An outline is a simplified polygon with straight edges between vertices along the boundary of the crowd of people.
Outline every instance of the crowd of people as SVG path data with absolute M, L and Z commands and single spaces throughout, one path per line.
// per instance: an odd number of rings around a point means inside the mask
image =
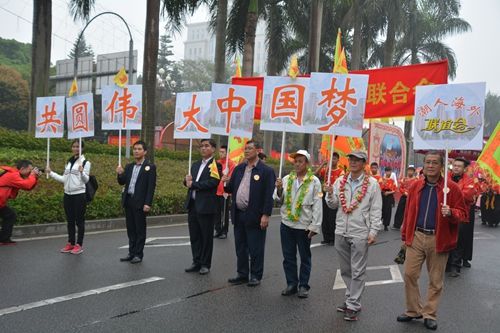
M 213 139 L 203 139 L 200 143 L 201 159 L 193 163 L 183 182 L 187 190 L 185 205 L 188 215 L 188 225 L 192 257 L 192 262 L 185 272 L 207 275 L 211 268 L 214 239 L 227 239 L 230 219 L 234 227 L 234 235 L 236 262 L 236 275 L 227 281 L 232 284 L 246 284 L 251 287 L 259 286 L 263 276 L 266 232 L 274 205 L 280 208 L 280 235 L 286 286 L 280 293 L 284 296 L 297 295 L 300 299 L 309 297 L 311 268 L 311 239 L 318 234 L 323 233 L 322 244 L 334 246 L 338 255 L 341 276 L 347 286 L 344 301 L 336 307 L 346 321 L 356 321 L 362 308 L 361 299 L 365 286 L 369 247 L 376 242 L 378 234 L 390 226 L 397 195 L 399 199 L 392 228 L 401 232 L 402 245 L 405 250 L 404 272 L 406 311 L 396 318 L 401 323 L 423 318 L 425 327 L 432 330 L 437 329 L 437 310 L 446 272 L 452 277 L 458 277 L 462 267 L 471 267 L 475 211 L 481 188 L 466 172 L 469 162 L 462 158 L 454 159 L 445 190 L 443 171 L 446 164 L 440 152 L 430 151 L 425 154 L 422 172 L 418 175 L 414 166 L 408 166 L 406 176 L 396 179 L 390 167 L 386 167 L 381 176 L 378 163 L 371 163 L 368 170 L 368 158 L 365 151 L 354 151 L 348 154 L 348 165 L 345 169 L 338 165 L 339 155 L 334 152 L 330 166 L 325 161 L 313 171 L 309 152 L 301 149 L 289 156 L 293 159 L 293 170 L 282 178 L 276 178 L 274 170 L 265 163 L 258 143 L 252 140 L 245 144 L 244 161 L 237 165 L 227 158 L 227 145 L 218 149 L 219 159 L 214 158 L 218 147 Z M 123 188 L 122 199 L 129 242 L 128 254 L 119 261 L 137 264 L 143 261 L 146 236 L 146 216 L 151 211 L 156 184 L 156 166 L 147 160 L 147 143 L 138 140 L 133 146 L 134 162 L 116 169 L 117 181 Z M 83 155 L 84 143 L 76 139 L 71 146 L 72 153 L 61 176 L 47 167 L 45 173 L 65 186 L 63 204 L 67 220 L 68 242 L 60 251 L 77 255 L 82 253 L 85 228 L 86 186 L 89 180 L 91 164 Z M 14 210 L 7 205 L 8 200 L 14 199 L 20 189 L 29 191 L 35 187 L 42 171 L 34 167 L 30 161 L 22 160 L 14 167 L 0 167 L 0 217 L 2 221 L 0 240 L 3 244 L 13 244 L 11 237 L 16 216 Z M 429 283 L 426 301 L 421 299 L 418 282 L 424 261 L 428 270 Z M 301 260 L 297 263 L 297 250 Z

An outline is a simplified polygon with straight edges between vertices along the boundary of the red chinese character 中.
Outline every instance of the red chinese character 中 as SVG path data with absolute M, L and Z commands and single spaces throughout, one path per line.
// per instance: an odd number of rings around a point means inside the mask
M 358 100 L 350 95 L 355 95 L 356 91 L 354 88 L 350 88 L 351 79 L 347 77 L 344 90 L 337 90 L 335 86 L 336 78 L 332 78 L 331 87 L 332 88 L 322 91 L 321 94 L 324 98 L 319 102 L 318 106 L 327 103 L 328 110 L 327 114 L 331 119 L 330 123 L 324 126 L 317 128 L 322 131 L 328 131 L 332 126 L 337 124 L 344 118 L 347 113 L 345 109 L 348 102 L 349 104 L 356 105 Z M 332 102 L 334 104 L 332 107 Z
M 130 105 L 130 101 L 132 94 L 128 92 L 128 88 L 123 88 L 123 95 L 119 97 L 119 92 L 117 91 L 114 92 L 112 100 L 108 106 L 105 111 L 110 113 L 110 123 L 114 122 L 115 115 L 122 112 L 122 128 L 126 128 L 127 119 L 135 119 L 136 114 L 139 108 L 133 105 Z M 116 108 L 116 102 L 118 102 L 118 108 Z
M 84 131 L 88 131 L 88 102 L 84 101 L 83 101 L 73 105 L 71 110 L 72 112 L 72 131 L 76 131 L 76 130 L 80 129 Z
M 52 102 L 51 106 L 49 111 L 49 105 L 45 105 L 44 108 L 44 113 L 40 114 L 43 119 L 44 120 L 39 123 L 37 123 L 37 126 L 43 126 L 43 128 L 39 132 L 44 133 L 48 128 L 54 133 L 58 132 L 57 131 L 57 127 L 61 125 L 62 125 L 62 121 L 55 116 L 57 116 L 56 107 L 56 103 Z
M 280 117 L 289 117 L 290 121 L 298 126 L 302 126 L 303 113 L 304 99 L 305 87 L 301 85 L 293 84 L 277 87 L 274 89 L 271 108 L 271 120 Z
M 180 131 L 184 131 L 190 123 L 193 123 L 197 130 L 204 133 L 208 133 L 208 129 L 201 125 L 195 117 L 195 115 L 199 113 L 202 109 L 199 107 L 195 107 L 196 100 L 197 96 L 198 95 L 194 94 L 192 96 L 192 101 L 191 108 L 183 112 L 183 117 L 186 119 L 185 123 L 177 128 Z
M 227 113 L 226 133 L 230 133 L 231 121 L 232 114 L 235 112 L 241 113 L 242 109 L 247 102 L 243 97 L 234 96 L 235 88 L 229 88 L 229 95 L 225 98 L 217 99 L 217 106 L 221 113 Z

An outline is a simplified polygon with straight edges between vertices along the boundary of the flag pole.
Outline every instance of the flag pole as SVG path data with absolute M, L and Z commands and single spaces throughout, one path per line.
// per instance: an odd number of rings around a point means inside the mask
M 284 159 L 285 141 L 286 134 L 285 130 L 283 130 L 282 135 L 281 153 L 280 158 L 279 176 L 278 178 L 281 178 L 282 174 L 282 171 Z
M 447 204 L 447 195 L 449 190 L 448 187 L 448 149 L 445 149 L 445 159 L 444 164 L 445 168 L 444 173 L 444 190 L 443 188 L 444 194 L 444 201 L 443 205 L 446 206 Z
M 330 186 L 331 184 L 331 180 L 332 164 L 333 155 L 334 151 L 334 147 L 335 137 L 332 130 L 331 141 L 331 145 L 330 150 L 328 174 L 326 176 L 328 180 L 327 181 L 327 185 Z
M 80 132 L 79 141 L 79 155 L 80 165 L 82 165 L 82 163 L 83 163 L 81 159 L 82 153 L 82 139 L 81 134 Z
M 123 130 L 119 129 L 118 145 L 119 151 L 119 161 L 118 165 L 121 166 L 122 166 L 122 131 Z
M 47 140 L 47 155 L 46 168 L 47 170 L 50 166 L 50 137 L 48 137 Z M 46 174 L 47 179 L 49 179 L 49 173 Z
M 190 143 L 189 150 L 188 171 L 188 175 L 191 175 L 191 171 L 192 155 L 192 138 L 190 138 L 189 141 Z

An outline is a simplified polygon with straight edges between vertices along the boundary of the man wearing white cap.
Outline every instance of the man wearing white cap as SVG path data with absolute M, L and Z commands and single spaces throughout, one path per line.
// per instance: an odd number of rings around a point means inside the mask
M 338 208 L 336 223 L 337 223 L 335 245 L 339 258 L 341 274 L 346 286 L 345 302 L 337 307 L 337 311 L 344 313 L 344 319 L 348 321 L 356 321 L 361 308 L 360 300 L 365 286 L 368 246 L 375 243 L 378 231 L 382 229 L 381 217 L 382 209 L 382 197 L 377 180 L 364 173 L 367 155 L 365 151 L 354 151 L 348 154 L 349 168 L 350 172 L 337 180 L 333 186 L 329 188 L 326 198 L 328 206 L 334 209 Z
M 310 154 L 305 150 L 300 150 L 290 155 L 294 160 L 294 170 L 282 179 L 277 178 L 274 199 L 281 204 L 281 222 L 280 230 L 282 251 L 284 257 L 283 264 L 287 285 L 281 294 L 286 297 L 297 293 L 299 298 L 307 298 L 310 287 L 308 283 L 311 270 L 311 238 L 320 231 L 322 219 L 322 199 L 323 195 L 320 182 L 309 167 Z M 299 276 L 297 273 L 297 248 L 300 256 L 300 265 Z

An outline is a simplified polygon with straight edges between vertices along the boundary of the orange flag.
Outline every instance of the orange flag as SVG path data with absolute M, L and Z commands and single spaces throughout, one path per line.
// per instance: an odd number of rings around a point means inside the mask
M 121 88 L 125 87 L 126 84 L 127 86 L 128 81 L 128 77 L 127 75 L 124 67 L 123 66 L 115 76 L 114 79 L 114 83 Z
M 78 92 L 77 80 L 75 78 L 72 82 L 70 89 L 68 93 L 69 97 L 71 97 L 76 93 Z
M 338 31 L 335 50 L 334 59 L 333 73 L 347 74 L 348 73 L 347 62 L 344 48 L 342 48 L 341 43 L 341 31 L 339 27 Z
M 298 59 L 296 55 L 293 55 L 291 59 L 288 75 L 293 78 L 296 78 L 299 74 L 299 72 Z
M 490 137 L 477 161 L 481 168 L 486 171 L 491 178 L 492 181 L 499 185 L 500 185 L 500 122 L 498 122 L 496 127 L 494 131 Z
M 242 77 L 241 63 L 239 58 L 237 55 L 234 62 L 236 67 L 235 70 L 235 75 L 232 77 Z

